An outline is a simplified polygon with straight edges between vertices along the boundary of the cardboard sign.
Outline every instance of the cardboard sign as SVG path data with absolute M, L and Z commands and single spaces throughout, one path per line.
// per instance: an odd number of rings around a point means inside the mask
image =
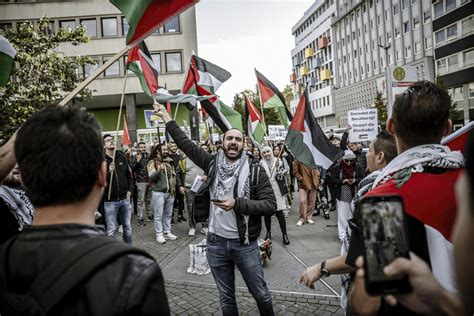
M 153 110 L 144 110 L 144 114 L 145 118 L 146 128 L 156 128 L 158 125 L 160 119 L 159 117 L 155 115 Z
M 365 109 L 363 110 L 354 110 L 348 112 L 348 124 L 352 126 L 352 128 L 349 133 L 349 142 L 355 142 L 370 141 L 376 138 L 378 131 L 378 122 L 377 109 Z

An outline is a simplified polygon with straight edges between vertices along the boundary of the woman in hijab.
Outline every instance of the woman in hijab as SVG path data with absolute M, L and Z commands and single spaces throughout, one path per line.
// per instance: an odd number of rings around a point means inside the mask
M 254 146 L 252 152 L 253 155 L 256 160 L 257 158 L 260 162 L 261 158 L 261 154 L 260 149 L 256 146 Z
M 340 241 L 343 242 L 351 211 L 351 201 L 357 191 L 357 186 L 364 176 L 364 172 L 361 166 L 357 163 L 355 154 L 350 150 L 346 150 L 342 158 L 339 163 L 335 165 L 331 176 L 330 181 L 335 187 L 335 193 L 338 217 L 338 233 Z
M 276 216 L 278 220 L 282 234 L 283 244 L 288 245 L 290 242 L 287 234 L 285 217 L 283 212 L 287 207 L 285 195 L 289 192 L 286 186 L 285 174 L 289 172 L 289 168 L 285 161 L 274 157 L 272 149 L 269 147 L 264 147 L 262 150 L 263 159 L 259 162 L 265 170 L 270 180 L 277 202 L 277 207 Z M 271 216 L 265 216 L 265 226 L 267 231 L 265 239 L 271 239 Z

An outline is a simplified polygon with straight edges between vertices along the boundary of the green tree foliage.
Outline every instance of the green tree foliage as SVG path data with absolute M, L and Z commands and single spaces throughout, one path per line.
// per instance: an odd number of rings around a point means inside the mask
M 83 79 L 78 71 L 83 65 L 96 63 L 93 58 L 86 56 L 68 57 L 57 50 L 60 43 L 68 42 L 75 46 L 90 41 L 84 27 L 80 26 L 73 30 L 69 28 L 61 29 L 55 34 L 47 34 L 49 19 L 44 17 L 35 24 L 29 20 L 17 25 L 17 30 L 7 30 L 5 36 L 17 51 L 15 67 L 10 81 L 5 88 L 0 88 L 0 139 L 8 139 L 20 126 L 32 114 L 46 107 L 57 104 L 66 94 L 74 89 Z M 76 98 L 79 102 L 91 97 L 91 90 L 85 89 Z
M 385 101 L 382 97 L 382 93 L 378 91 L 377 90 L 376 95 L 374 101 L 373 107 L 377 109 L 378 119 L 378 121 L 383 131 L 386 129 L 386 123 L 388 116 L 386 100 Z
M 291 85 L 287 85 L 282 92 L 283 95 L 285 99 L 286 103 L 289 109 L 290 102 L 294 100 L 293 92 L 292 89 Z
M 453 102 L 451 95 L 450 97 L 450 112 L 449 116 L 452 122 L 455 122 L 462 119 L 462 112 L 458 111 L 456 104 L 456 102 Z M 442 78 L 437 76 L 435 82 L 438 87 L 447 93 L 448 93 L 447 89 Z
M 245 133 L 247 130 L 246 106 L 245 104 L 244 95 L 246 95 L 249 99 L 257 108 L 261 112 L 259 92 L 256 86 L 255 91 L 250 89 L 246 89 L 241 92 L 234 95 L 233 104 L 233 108 L 238 112 L 242 114 L 242 120 L 244 131 Z M 268 109 L 264 109 L 264 116 L 266 125 L 278 125 L 282 124 L 280 116 L 275 108 Z

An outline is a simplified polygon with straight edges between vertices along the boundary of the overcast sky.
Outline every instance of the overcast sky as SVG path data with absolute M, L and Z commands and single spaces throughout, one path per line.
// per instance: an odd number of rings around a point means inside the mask
M 214 63 L 230 72 L 233 76 L 220 87 L 217 93 L 225 104 L 231 105 L 234 94 L 246 89 L 253 89 L 256 83 L 254 67 L 261 72 L 281 90 L 288 84 L 291 71 L 291 50 L 294 46 L 294 38 L 291 33 L 291 29 L 315 0 L 201 0 L 196 6 L 198 49 L 199 56 Z

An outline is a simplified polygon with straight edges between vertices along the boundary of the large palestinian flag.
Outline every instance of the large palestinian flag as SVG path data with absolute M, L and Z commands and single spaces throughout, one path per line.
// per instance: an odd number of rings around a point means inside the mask
M 456 131 L 444 138 L 441 142 L 441 144 L 447 146 L 453 151 L 459 150 L 464 153 L 470 133 L 474 130 L 474 122 L 470 122 L 462 128 Z
M 13 71 L 14 61 L 16 55 L 16 51 L 9 41 L 4 37 L 0 35 L 0 86 L 6 86 L 10 78 L 12 71 Z
M 196 85 L 198 85 L 211 93 L 209 94 L 214 94 L 223 82 L 227 81 L 231 76 L 229 72 L 222 68 L 195 55 L 194 54 L 191 58 L 190 66 L 187 73 L 185 82 L 181 92 L 184 94 L 198 94 L 197 92 Z
M 200 103 L 205 112 L 207 116 L 211 117 L 212 119 L 221 130 L 222 132 L 226 132 L 229 129 L 234 128 L 238 129 L 242 132 L 242 119 L 241 114 L 230 107 L 221 102 L 218 97 L 214 96 L 212 98 L 205 100 L 201 100 Z M 206 95 L 208 96 L 212 94 L 200 86 L 196 86 L 198 95 Z
M 343 151 L 339 148 L 333 145 L 325 135 L 314 116 L 310 107 L 308 99 L 307 88 L 301 96 L 295 114 L 288 131 L 285 142 L 292 152 L 297 160 L 305 164 L 310 168 L 316 168 L 317 165 L 327 169 L 333 164 L 333 162 L 343 156 Z
M 264 140 L 265 132 L 265 126 L 261 115 L 257 109 L 254 105 L 248 98 L 245 94 L 244 96 L 246 105 L 247 113 L 248 133 L 254 145 L 260 148 Z
M 187 107 L 189 111 L 193 111 L 196 106 L 198 101 L 206 100 L 212 98 L 212 95 L 206 96 L 200 96 L 189 94 L 184 94 L 178 93 L 180 94 L 174 95 L 170 94 L 169 91 L 163 88 L 159 88 L 155 94 L 154 99 L 158 102 L 162 104 L 166 103 L 183 104 Z
M 158 68 L 154 64 L 150 54 L 143 40 L 138 46 L 133 47 L 130 51 L 127 59 L 127 63 L 126 67 L 130 70 L 136 74 L 139 79 L 142 88 L 144 92 L 150 96 L 154 95 L 158 89 Z
M 126 45 L 133 46 L 140 42 L 162 25 L 172 18 L 188 8 L 198 2 L 198 0 L 110 0 L 110 2 L 118 8 L 125 16 L 130 27 L 127 34 Z
M 259 72 L 255 69 L 257 79 L 257 83 L 260 94 L 262 104 L 264 108 L 276 108 L 286 128 L 288 127 L 289 123 L 293 118 L 292 114 L 288 109 L 286 105 L 285 99 L 282 94 L 275 85 Z

